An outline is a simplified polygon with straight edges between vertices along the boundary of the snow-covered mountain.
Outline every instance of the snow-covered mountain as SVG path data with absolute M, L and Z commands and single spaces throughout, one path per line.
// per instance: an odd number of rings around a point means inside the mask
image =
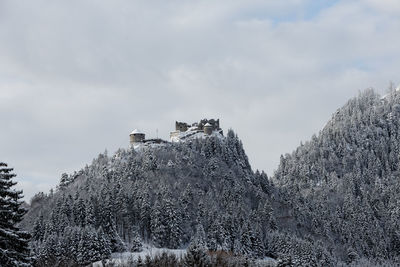
M 111 252 L 135 251 L 143 243 L 172 249 L 185 248 L 197 237 L 203 245 L 213 250 L 234 251 L 258 257 L 265 256 L 263 238 L 274 224 L 272 215 L 263 216 L 272 212 L 270 197 L 267 193 L 270 185 L 266 175 L 252 172 L 241 142 L 232 130 L 225 137 L 219 134 L 212 134 L 204 138 L 186 138 L 185 142 L 169 143 L 158 146 L 147 146 L 140 150 L 131 149 L 118 151 L 112 156 L 103 153 L 88 166 L 72 175 L 63 175 L 57 191 L 48 195 L 38 194 L 33 200 L 31 209 L 25 218 L 24 224 L 33 234 L 32 246 L 37 257 L 37 264 L 41 266 L 54 264 L 58 262 L 71 261 L 81 264 L 86 264 L 109 256 Z M 260 224 L 252 225 L 251 220 L 257 220 Z M 241 233 L 246 233 L 246 237 L 242 237 Z
M 225 266 L 235 266 L 235 261 L 244 264 L 256 264 L 256 259 L 274 258 L 279 266 L 337 266 L 349 264 L 356 266 L 397 265 L 400 252 L 400 180 L 400 92 L 394 90 L 383 99 L 371 90 L 366 90 L 337 111 L 320 133 L 291 153 L 281 157 L 281 162 L 275 174 L 269 179 L 265 173 L 252 170 L 241 142 L 231 129 L 226 136 L 216 132 L 208 135 L 191 128 L 173 135 L 173 142 L 156 145 L 145 145 L 138 149 L 120 149 L 113 155 L 101 154 L 89 165 L 73 174 L 63 174 L 56 192 L 37 194 L 32 201 L 31 208 L 21 225 L 33 233 L 32 247 L 36 258 L 35 266 L 66 265 L 70 263 L 82 265 L 110 257 L 111 253 L 138 252 L 143 247 L 177 249 L 188 249 L 184 259 L 164 258 L 175 263 L 169 266 L 187 266 L 195 258 L 206 266 L 218 266 L 216 255 L 232 259 Z

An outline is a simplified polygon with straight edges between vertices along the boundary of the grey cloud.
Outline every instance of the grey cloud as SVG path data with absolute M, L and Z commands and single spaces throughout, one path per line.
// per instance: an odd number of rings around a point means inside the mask
M 128 145 L 128 133 L 134 128 L 140 128 L 149 135 L 167 138 L 175 120 L 195 121 L 205 117 L 220 117 L 223 129 L 234 128 L 242 138 L 253 167 L 266 170 L 270 175 L 277 165 L 280 154 L 292 151 L 298 144 L 320 130 L 335 110 L 362 89 L 372 86 L 383 92 L 391 79 L 397 82 L 400 39 L 397 34 L 400 24 L 400 19 L 378 1 L 338 1 L 333 5 L 317 11 L 305 19 L 304 12 L 314 2 L 297 0 L 283 1 L 121 1 L 78 1 L 56 2 L 44 1 L 2 1 L 0 5 L 0 117 L 2 124 L 0 135 L 0 159 L 7 161 L 16 168 L 21 188 L 25 189 L 27 198 L 31 197 L 35 190 L 46 190 L 55 186 L 62 172 L 71 172 L 82 167 L 106 148 L 111 152 Z M 398 7 L 392 0 L 384 0 L 389 4 Z

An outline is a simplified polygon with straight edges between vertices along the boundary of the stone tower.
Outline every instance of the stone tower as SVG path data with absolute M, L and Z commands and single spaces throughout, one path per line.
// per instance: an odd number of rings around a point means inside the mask
M 213 126 L 209 123 L 207 122 L 203 127 L 204 133 L 208 135 L 211 135 L 213 131 Z
M 135 130 L 131 132 L 129 136 L 130 136 L 130 143 L 131 145 L 137 143 L 143 142 L 145 139 L 145 134 L 143 133 L 137 129 L 135 129 Z

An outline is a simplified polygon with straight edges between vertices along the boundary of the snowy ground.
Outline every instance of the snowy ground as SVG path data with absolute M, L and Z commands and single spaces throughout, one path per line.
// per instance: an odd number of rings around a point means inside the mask
M 218 133 L 217 131 L 213 131 L 211 135 L 208 135 L 206 134 L 202 131 L 189 131 L 189 130 L 185 132 L 181 132 L 176 135 L 171 137 L 171 142 L 184 142 L 188 140 L 198 139 L 202 139 L 207 138 L 211 136 L 218 137 L 216 138 L 222 139 L 224 138 L 222 134 Z
M 169 254 L 175 254 L 178 258 L 183 257 L 186 253 L 186 249 L 172 249 L 162 248 L 148 247 L 144 247 L 142 252 L 134 252 L 114 253 L 111 255 L 111 259 L 105 261 L 108 263 L 113 263 L 115 267 L 120 266 L 126 266 L 128 262 L 136 261 L 139 257 L 139 256 L 144 260 L 148 254 L 151 258 L 152 258 L 157 255 L 161 255 L 164 251 L 165 252 Z M 103 267 L 103 264 L 99 261 L 92 264 L 93 267 Z
M 269 267 L 269 266 L 273 267 L 277 266 L 278 262 L 274 259 L 272 258 L 266 257 L 263 259 L 256 260 L 256 266 L 263 267 Z
M 142 252 L 137 252 L 129 253 L 131 252 L 117 253 L 113 253 L 110 259 L 106 260 L 106 263 L 112 263 L 116 267 L 125 266 L 129 266 L 128 262 L 133 262 L 137 260 L 140 256 L 144 261 L 147 255 L 148 255 L 152 258 L 165 252 L 168 254 L 175 254 L 179 258 L 184 257 L 186 253 L 186 249 L 176 249 L 156 248 L 148 246 L 144 248 Z M 255 266 L 260 267 L 273 267 L 277 266 L 277 260 L 267 257 L 266 258 L 257 260 L 255 262 Z M 90 266 L 94 267 L 104 267 L 101 261 L 97 261 Z

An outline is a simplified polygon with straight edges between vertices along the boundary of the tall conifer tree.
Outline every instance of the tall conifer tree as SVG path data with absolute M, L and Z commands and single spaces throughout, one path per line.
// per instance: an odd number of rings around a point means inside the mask
M 30 235 L 26 232 L 20 231 L 17 225 L 21 220 L 26 211 L 21 205 L 22 191 L 18 191 L 12 188 L 17 184 L 12 180 L 16 175 L 12 173 L 13 168 L 8 168 L 7 164 L 0 162 L 0 266 L 30 266 L 30 260 L 28 242 Z

